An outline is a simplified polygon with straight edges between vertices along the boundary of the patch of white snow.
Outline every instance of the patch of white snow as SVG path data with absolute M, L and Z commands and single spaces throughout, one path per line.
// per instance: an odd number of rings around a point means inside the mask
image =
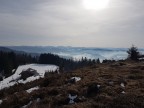
M 70 93 L 69 96 L 68 96 L 70 100 L 69 103 L 70 104 L 74 104 L 75 103 L 74 100 L 75 98 L 76 100 L 77 96 L 78 95 L 72 96 Z
M 73 80 L 74 78 L 76 82 L 80 81 L 82 79 L 79 77 L 74 77 L 70 78 Z
M 40 102 L 40 98 L 37 98 L 36 101 L 39 102 Z
M 97 86 L 99 89 L 101 85 L 97 85 Z
M 120 92 L 123 94 L 125 94 L 125 91 Z
M 12 73 L 14 73 L 16 69 L 14 69 L 13 68 Z
M 31 89 L 26 90 L 27 93 L 31 93 L 32 91 L 37 90 L 39 89 L 38 85 L 37 87 L 29 88 Z
M 31 101 L 26 105 L 25 105 L 20 108 L 26 108 L 32 104 L 32 101 Z
M 4 79 L 4 80 L 0 82 L 0 90 L 14 85 L 18 83 L 22 83 L 26 84 L 25 83 L 33 81 L 44 77 L 46 71 L 47 72 L 53 72 L 57 70 L 58 71 L 59 71 L 59 67 L 55 65 L 41 64 L 30 64 L 26 65 L 22 65 L 18 67 L 16 71 L 13 75 L 9 77 Z M 25 80 L 19 80 L 21 76 L 22 75 L 20 75 L 23 70 L 26 70 L 30 68 L 35 70 L 40 74 L 37 76 L 32 76 L 28 78 Z
M 2 102 L 4 101 L 0 100 L 0 104 L 2 104 Z
M 120 86 L 124 88 L 125 87 L 124 83 L 121 83 Z

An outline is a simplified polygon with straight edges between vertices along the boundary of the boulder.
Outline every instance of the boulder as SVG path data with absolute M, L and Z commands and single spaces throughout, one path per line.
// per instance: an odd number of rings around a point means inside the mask
M 34 76 L 38 76 L 40 74 L 38 73 L 37 72 L 37 71 L 33 69 L 29 68 L 30 69 L 24 70 L 22 71 L 20 75 L 21 75 L 21 78 L 19 78 L 25 80 L 29 77 Z
M 96 84 L 97 83 L 93 83 L 89 85 L 87 89 L 87 96 L 90 97 L 94 96 L 98 94 L 100 90 L 100 85 Z

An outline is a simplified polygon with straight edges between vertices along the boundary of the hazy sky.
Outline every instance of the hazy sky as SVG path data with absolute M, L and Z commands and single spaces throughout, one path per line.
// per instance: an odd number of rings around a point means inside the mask
M 85 8 L 83 4 L 83 0 L 0 0 L 0 45 L 32 45 L 30 46 L 36 45 L 41 46 L 39 45 L 46 46 L 50 45 L 53 46 L 72 46 L 95 47 L 129 47 L 133 44 L 139 47 L 144 47 L 144 0 L 109 0 L 109 4 L 105 9 L 99 10 L 89 10 Z

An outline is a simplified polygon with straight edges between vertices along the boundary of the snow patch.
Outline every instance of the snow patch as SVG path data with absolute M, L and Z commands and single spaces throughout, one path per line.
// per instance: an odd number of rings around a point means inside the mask
M 33 81 L 44 77 L 46 71 L 47 72 L 52 72 L 59 71 L 59 67 L 55 65 L 37 64 L 29 64 L 27 65 L 22 65 L 18 67 L 16 71 L 13 75 L 9 77 L 4 79 L 4 80 L 0 82 L 0 90 L 14 85 L 20 83 L 26 84 L 25 83 Z M 37 76 L 33 76 L 29 77 L 25 80 L 20 80 L 21 76 L 22 75 L 20 75 L 23 70 L 26 70 L 30 68 L 33 69 L 37 71 L 39 75 Z
M 1 105 L 3 101 L 1 99 L 0 101 L 0 105 Z
M 42 99 L 38 98 L 37 97 L 36 102 L 40 102 L 40 100 Z
M 100 88 L 101 85 L 97 85 L 97 88 Z
M 78 95 L 72 96 L 70 93 L 69 96 L 68 96 L 70 100 L 69 103 L 70 104 L 74 104 L 75 103 L 74 100 L 75 98 L 76 100 L 77 96 Z
M 124 83 L 121 83 L 120 86 L 124 88 L 125 87 Z
M 75 80 L 75 82 L 77 82 L 81 80 L 81 78 L 79 77 L 72 77 L 71 80 Z
M 32 91 L 37 90 L 39 89 L 38 85 L 37 87 L 29 88 L 31 89 L 26 90 L 27 93 L 31 93 Z
M 20 108 L 26 108 L 32 104 L 32 101 L 31 101 L 26 105 L 25 105 Z
M 123 94 L 125 94 L 125 91 L 120 92 Z
M 15 69 L 13 69 L 12 72 L 13 73 L 17 70 Z

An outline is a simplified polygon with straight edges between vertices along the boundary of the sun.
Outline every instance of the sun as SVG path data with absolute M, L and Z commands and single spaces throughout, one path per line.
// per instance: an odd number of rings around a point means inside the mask
M 85 8 L 85 9 L 92 10 L 100 10 L 104 9 L 108 6 L 109 2 L 109 0 L 83 0 L 83 4 Z

